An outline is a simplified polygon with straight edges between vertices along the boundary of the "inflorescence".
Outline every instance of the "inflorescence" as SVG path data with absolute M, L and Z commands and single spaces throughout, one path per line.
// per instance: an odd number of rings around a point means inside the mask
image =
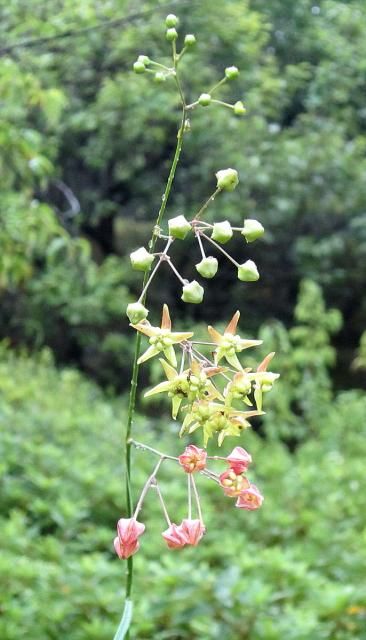
M 235 233 L 240 233 L 248 244 L 262 237 L 264 233 L 263 225 L 256 219 L 245 219 L 242 227 L 232 227 L 228 220 L 209 223 L 202 219 L 208 207 L 221 192 L 233 191 L 240 181 L 236 169 L 229 168 L 217 171 L 215 189 L 190 221 L 181 213 L 169 219 L 165 230 L 160 224 L 174 177 L 184 133 L 189 127 L 188 114 L 197 108 L 216 105 L 228 108 L 238 117 L 246 113 L 242 100 L 229 104 L 213 97 L 222 86 L 238 77 L 240 71 L 234 66 L 227 67 L 221 80 L 191 103 L 186 101 L 177 69 L 182 58 L 197 43 L 194 35 L 186 34 L 182 50 L 177 52 L 178 18 L 171 13 L 166 19 L 166 39 L 171 44 L 173 66 L 167 66 L 140 54 L 132 67 L 137 74 L 152 74 L 158 84 L 173 78 L 181 100 L 183 115 L 174 159 L 154 231 L 147 249 L 141 246 L 129 255 L 133 269 L 144 272 L 142 289 L 138 299 L 128 305 L 126 313 L 134 330 L 149 339 L 149 346 L 138 359 L 139 345 L 136 352 L 134 370 L 136 388 L 138 367 L 155 356 L 159 357 L 165 379 L 145 393 L 146 397 L 165 393 L 170 400 L 173 420 L 180 420 L 179 437 L 202 432 L 204 449 L 189 443 L 179 457 L 166 454 L 132 439 L 128 429 L 126 439 L 128 452 L 132 445 L 139 449 L 148 451 L 158 457 L 158 461 L 144 486 L 134 511 L 129 503 L 129 518 L 121 518 L 117 524 L 117 536 L 113 542 L 119 558 L 127 559 L 139 549 L 139 538 L 145 530 L 145 525 L 137 520 L 148 491 L 153 489 L 158 496 L 167 525 L 162 535 L 169 549 L 175 549 L 190 545 L 196 546 L 206 531 L 195 477 L 197 473 L 214 482 L 221 487 L 225 496 L 236 499 L 235 506 L 240 509 L 255 510 L 261 506 L 263 498 L 258 488 L 247 478 L 247 470 L 253 459 L 246 450 L 237 445 L 228 456 L 208 456 L 206 448 L 210 438 L 216 436 L 220 447 L 227 436 L 239 436 L 251 425 L 249 421 L 252 417 L 263 415 L 263 398 L 280 375 L 267 370 L 275 353 L 269 353 L 255 369 L 243 366 L 239 356 L 246 349 L 260 345 L 261 341 L 242 338 L 237 332 L 240 312 L 235 313 L 222 333 L 208 325 L 209 341 L 194 340 L 193 331 L 173 332 L 168 306 L 164 303 L 160 327 L 152 326 L 147 319 L 146 297 L 150 285 L 163 263 L 168 265 L 182 285 L 181 299 L 187 303 L 199 304 L 203 300 L 204 288 L 196 279 L 188 280 L 181 275 L 172 260 L 171 251 L 173 244 L 190 236 L 196 240 L 202 257 L 195 267 L 201 277 L 209 280 L 215 277 L 219 267 L 217 257 L 206 253 L 208 246 L 219 252 L 235 266 L 239 280 L 252 283 L 260 278 L 256 264 L 249 259 L 242 263 L 237 262 L 222 246 L 229 242 Z M 157 478 L 161 466 L 166 460 L 175 462 L 187 476 L 188 505 L 186 518 L 179 524 L 171 521 Z M 208 460 L 216 460 L 228 466 L 221 474 L 207 467 Z M 162 242 L 161 251 L 155 251 L 155 244 Z M 134 405 L 134 395 L 130 413 L 131 418 Z

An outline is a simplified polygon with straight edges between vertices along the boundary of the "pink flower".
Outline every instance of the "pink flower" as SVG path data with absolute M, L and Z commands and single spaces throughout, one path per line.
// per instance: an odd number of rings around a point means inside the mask
M 201 539 L 205 531 L 205 527 L 201 521 L 197 519 L 184 519 L 180 525 L 172 523 L 167 530 L 162 533 L 163 538 L 166 540 L 168 547 L 172 549 L 184 547 L 186 545 L 191 545 L 196 546 Z
M 192 473 L 196 471 L 199 471 L 204 469 L 206 465 L 207 453 L 204 449 L 199 448 L 194 445 L 188 445 L 183 453 L 179 457 L 179 463 L 184 469 L 187 473 Z
M 162 535 L 166 542 L 168 547 L 172 549 L 177 548 L 183 547 L 187 542 L 186 538 L 181 529 L 181 525 L 177 525 L 172 522 L 168 529 L 162 533 Z
M 130 518 L 126 519 L 122 518 L 117 522 L 117 531 L 118 535 L 114 540 L 114 547 L 117 554 L 121 559 L 125 559 L 133 555 L 139 548 L 139 544 L 138 537 L 145 531 L 145 525 L 139 522 L 134 518 Z
M 229 469 L 223 473 L 219 476 L 220 484 L 223 488 L 226 495 L 230 497 L 235 497 L 239 496 L 242 492 L 250 487 L 250 483 L 246 477 L 241 474 L 237 474 L 233 469 Z
M 202 522 L 198 519 L 184 519 L 181 525 L 181 529 L 186 538 L 188 544 L 196 546 L 201 539 L 205 531 L 205 527 Z
M 249 510 L 253 510 L 257 509 L 262 505 L 264 498 L 258 489 L 254 484 L 250 484 L 250 485 L 247 489 L 243 490 L 239 496 L 235 506 L 239 508 Z
M 246 450 L 241 447 L 237 446 L 233 450 L 230 455 L 226 458 L 231 468 L 237 474 L 244 472 L 248 469 L 249 464 L 252 462 L 252 458 L 250 454 Z

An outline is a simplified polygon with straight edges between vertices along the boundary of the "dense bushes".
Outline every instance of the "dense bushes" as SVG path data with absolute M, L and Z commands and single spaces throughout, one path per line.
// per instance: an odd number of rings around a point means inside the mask
M 364 575 L 366 558 L 362 543 L 366 525 L 362 491 L 364 470 L 366 396 L 357 392 L 346 392 L 323 406 L 322 419 L 314 422 L 313 433 L 292 455 L 277 439 L 274 430 L 282 425 L 275 412 L 271 414 L 272 438 L 266 441 L 252 433 L 241 437 L 257 463 L 253 474 L 267 497 L 261 512 L 240 513 L 216 486 L 199 477 L 208 532 L 199 548 L 177 553 L 166 551 L 160 533 L 164 523 L 153 494 L 142 514 L 147 526 L 137 559 L 135 638 L 232 638 L 252 640 L 275 639 L 349 640 L 363 635 L 366 628 Z M 73 370 L 56 371 L 46 351 L 37 360 L 15 355 L 3 348 L 0 363 L 2 480 L 1 503 L 2 552 L 0 566 L 4 594 L 0 618 L 0 637 L 5 640 L 67 637 L 71 640 L 108 639 L 113 635 L 123 599 L 123 565 L 114 555 L 111 542 L 117 517 L 123 512 L 120 443 L 124 417 L 124 403 L 107 397 Z M 153 422 L 137 418 L 136 436 L 170 452 L 176 427 L 167 419 Z M 168 504 L 178 517 L 185 515 L 184 476 L 172 463 L 166 463 L 162 487 Z M 135 452 L 136 492 L 154 463 L 147 453 Z

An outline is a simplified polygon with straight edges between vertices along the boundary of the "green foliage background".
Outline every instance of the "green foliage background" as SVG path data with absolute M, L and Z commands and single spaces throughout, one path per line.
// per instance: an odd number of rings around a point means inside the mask
M 237 282 L 229 266 L 222 262 L 215 286 L 207 287 L 204 306 L 193 310 L 180 302 L 175 280 L 166 271 L 151 293 L 157 319 L 163 299 L 180 327 L 225 322 L 237 307 L 242 311 L 242 331 L 265 340 L 262 355 L 276 349 L 276 368 L 282 375 L 266 416 L 242 442 L 256 460 L 254 473 L 267 499 L 261 512 L 242 514 L 215 487 L 201 484 L 209 533 L 198 549 L 175 555 L 164 550 L 160 534 L 163 525 L 158 506 L 151 498 L 143 515 L 147 528 L 136 560 L 138 580 L 133 638 L 228 638 L 248 640 L 359 640 L 366 636 L 364 471 L 365 445 L 366 209 L 365 108 L 366 8 L 360 1 L 227 0 L 223 4 L 205 0 L 179 3 L 182 31 L 197 34 L 196 50 L 184 59 L 183 78 L 192 99 L 220 78 L 226 65 L 238 64 L 241 78 L 223 90 L 224 99 L 243 98 L 249 113 L 243 120 L 211 107 L 194 112 L 168 214 L 185 213 L 188 218 L 214 189 L 214 172 L 229 165 L 238 169 L 242 181 L 236 191 L 216 200 L 207 219 L 226 219 L 240 226 L 245 216 L 259 218 L 267 230 L 264 240 L 254 246 L 232 241 L 232 253 L 256 260 L 262 277 L 254 286 Z M 130 70 L 138 52 L 161 58 L 167 51 L 160 2 L 10 0 L 1 7 L 0 88 L 0 322 L 1 526 L 2 530 L 0 632 L 1 640 L 69 638 L 75 640 L 113 638 L 123 604 L 123 564 L 117 561 L 111 547 L 115 523 L 124 508 L 121 444 L 131 359 L 131 334 L 122 311 L 140 289 L 140 276 L 130 272 L 128 254 L 148 239 L 171 160 L 179 115 L 173 87 L 154 85 L 149 78 L 135 76 Z M 176 429 L 165 406 L 143 402 L 136 426 L 137 437 L 174 453 Z M 150 16 L 6 51 L 6 46 L 31 38 L 45 38 L 154 8 Z M 166 466 L 163 486 L 168 502 L 184 516 L 184 488 L 179 470 Z M 190 277 L 197 256 L 195 247 L 183 242 L 176 250 L 176 265 Z M 151 468 L 152 460 L 142 452 L 135 454 L 136 492 Z M 145 371 L 142 386 L 150 382 Z

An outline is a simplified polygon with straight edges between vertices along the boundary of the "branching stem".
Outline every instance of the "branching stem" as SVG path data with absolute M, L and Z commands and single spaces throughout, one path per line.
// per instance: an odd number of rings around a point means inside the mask
M 200 235 L 213 245 L 229 260 L 238 268 L 240 264 L 217 243 L 211 238 L 201 231 L 200 230 Z

